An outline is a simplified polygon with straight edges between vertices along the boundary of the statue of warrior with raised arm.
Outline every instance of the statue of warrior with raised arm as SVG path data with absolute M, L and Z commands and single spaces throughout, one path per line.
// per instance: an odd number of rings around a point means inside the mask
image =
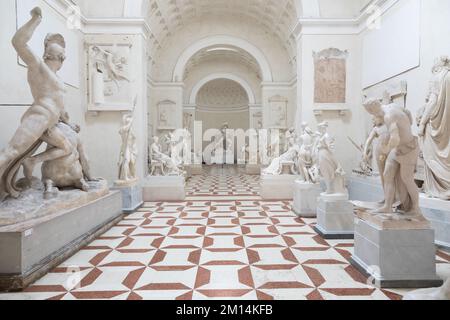
M 50 34 L 44 39 L 45 52 L 42 58 L 36 55 L 31 49 L 28 43 L 42 20 L 42 10 L 37 6 L 31 12 L 31 20 L 18 30 L 12 40 L 12 44 L 19 56 L 28 66 L 28 81 L 34 101 L 31 107 L 26 111 L 21 120 L 21 124 L 5 149 L 0 152 L 0 202 L 8 196 L 17 198 L 20 194 L 20 190 L 16 186 L 15 180 L 19 169 L 23 165 L 25 179 L 31 183 L 34 168 L 37 164 L 65 157 L 73 153 L 73 146 L 58 125 L 59 121 L 68 122 L 68 117 L 64 109 L 64 97 L 65 91 L 64 82 L 57 76 L 57 72 L 61 69 L 65 60 L 65 40 L 61 34 Z M 43 153 L 33 156 L 33 155 L 44 141 L 49 146 Z

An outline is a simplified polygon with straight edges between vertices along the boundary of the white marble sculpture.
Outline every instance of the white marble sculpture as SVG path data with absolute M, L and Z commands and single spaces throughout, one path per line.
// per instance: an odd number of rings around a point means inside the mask
M 137 182 L 136 166 L 137 156 L 138 150 L 136 141 L 136 137 L 132 130 L 133 122 L 133 117 L 130 113 L 123 116 L 121 129 L 119 131 L 121 138 L 122 143 L 121 146 L 119 164 L 119 172 L 118 177 L 119 181 L 115 184 L 131 184 Z
M 381 207 L 375 209 L 372 213 L 388 214 L 401 213 L 402 215 L 422 217 L 419 205 L 419 191 L 414 179 L 414 174 L 419 154 L 418 138 L 413 135 L 411 128 L 412 124 L 412 116 L 407 110 L 395 104 L 383 106 L 378 99 L 368 99 L 364 104 L 365 109 L 374 117 L 381 119 L 388 129 L 389 133 L 389 142 L 383 144 L 381 152 L 383 156 L 387 154 L 387 157 L 383 174 L 385 200 Z M 398 210 L 394 209 L 395 204 Z
M 302 178 L 303 182 L 310 183 L 314 184 L 318 182 L 318 167 L 317 160 L 313 153 L 315 144 L 316 144 L 317 137 L 306 122 L 301 124 L 302 133 L 299 138 L 300 148 L 299 154 L 298 161 L 299 172 Z
M 169 156 L 163 153 L 161 143 L 160 145 L 158 136 L 153 137 L 153 142 L 150 148 L 150 163 L 151 167 L 150 174 L 152 176 L 156 175 L 171 176 L 182 176 L 185 174 L 183 170 L 180 169 L 175 161 Z
M 418 115 L 419 133 L 425 165 L 425 176 L 424 187 L 425 191 L 429 196 L 439 198 L 445 200 L 450 200 L 450 57 L 443 57 L 438 60 L 433 68 L 433 78 L 431 82 L 426 105 L 421 110 Z
M 295 167 L 300 149 L 298 145 L 292 136 L 288 142 L 291 146 L 288 151 L 272 160 L 269 166 L 263 170 L 263 174 L 268 175 L 278 175 L 282 174 L 283 170 L 283 166 L 287 164 L 291 167 L 291 174 L 296 174 Z
M 80 156 L 76 147 L 59 124 L 59 121 L 68 122 L 68 116 L 64 109 L 65 84 L 56 74 L 62 68 L 65 57 L 65 40 L 61 34 L 49 34 L 45 39 L 44 45 L 45 49 L 43 58 L 39 57 L 28 45 L 37 27 L 42 23 L 42 10 L 36 6 L 31 12 L 32 19 L 18 30 L 12 40 L 13 45 L 20 57 L 28 65 L 28 80 L 34 100 L 32 106 L 26 111 L 21 120 L 21 124 L 10 141 L 6 149 L 0 152 L 0 201 L 9 196 L 16 198 L 20 196 L 20 190 L 16 185 L 15 181 L 19 168 L 23 165 L 25 178 L 29 185 L 33 179 L 33 168 L 40 163 L 49 162 L 72 155 L 74 160 Z M 33 155 L 44 141 L 48 146 L 46 150 L 38 155 Z M 71 186 L 86 189 L 87 185 L 78 180 Z M 76 170 L 77 177 L 80 171 Z M 51 170 L 58 170 L 58 167 Z
M 320 173 L 324 180 L 326 187 L 324 195 L 329 196 L 344 197 L 348 197 L 348 191 L 345 184 L 345 173 L 342 167 L 334 155 L 335 139 L 328 132 L 328 122 L 324 122 L 318 125 L 319 135 L 317 142 L 317 152 L 318 164 Z

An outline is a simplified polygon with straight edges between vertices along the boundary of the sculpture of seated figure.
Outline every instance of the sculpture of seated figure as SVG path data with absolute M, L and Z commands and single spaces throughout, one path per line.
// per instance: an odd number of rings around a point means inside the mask
M 317 148 L 318 164 L 321 176 L 323 177 L 326 187 L 326 192 L 323 194 L 328 196 L 333 195 L 339 196 L 343 195 L 348 197 L 348 191 L 345 185 L 345 173 L 338 161 L 336 159 L 333 153 L 335 140 L 328 132 L 328 122 L 324 122 L 318 125 L 320 136 L 318 139 Z
M 150 148 L 150 152 L 151 170 L 150 175 L 155 175 L 156 169 L 158 165 L 162 166 L 161 174 L 163 175 L 176 176 L 180 176 L 184 175 L 184 171 L 180 170 L 175 161 L 170 157 L 162 152 L 162 148 L 159 142 L 159 137 L 153 137 L 153 142 Z
M 268 175 L 278 175 L 282 174 L 283 170 L 283 165 L 286 164 L 296 163 L 298 155 L 300 150 L 299 146 L 295 143 L 295 139 L 291 136 L 289 143 L 291 146 L 288 151 L 279 157 L 276 158 L 272 160 L 270 165 L 265 169 L 263 170 L 263 174 Z M 291 174 L 295 174 L 295 172 L 291 172 Z

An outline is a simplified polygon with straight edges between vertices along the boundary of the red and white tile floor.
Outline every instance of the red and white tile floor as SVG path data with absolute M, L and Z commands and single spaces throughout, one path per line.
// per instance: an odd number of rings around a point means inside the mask
M 231 191 L 245 189 L 254 184 L 256 177 L 246 176 L 233 177 L 203 176 L 190 181 L 189 189 L 194 191 L 201 179 L 209 187 L 218 188 L 211 191 L 212 200 L 200 200 L 206 195 L 193 193 L 190 201 L 171 203 L 146 203 L 142 209 L 126 218 L 22 293 L 0 295 L 1 299 L 218 299 L 401 299 L 406 290 L 381 290 L 368 285 L 367 280 L 347 262 L 353 251 L 353 241 L 345 240 L 325 241 L 311 229 L 316 219 L 300 219 L 292 211 L 290 202 L 267 202 L 259 200 L 221 200 L 217 197 L 228 183 Z M 439 274 L 450 275 L 450 254 L 438 251 L 437 258 Z

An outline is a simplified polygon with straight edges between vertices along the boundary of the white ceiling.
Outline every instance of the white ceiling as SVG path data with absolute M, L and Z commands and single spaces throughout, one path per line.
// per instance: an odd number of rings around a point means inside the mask
M 297 11 L 293 0 L 149 0 L 150 4 L 146 16 L 154 38 L 154 47 L 160 46 L 164 43 L 165 39 L 175 33 L 177 29 L 187 25 L 194 20 L 201 19 L 206 16 L 217 16 L 217 21 L 220 22 L 220 16 L 231 15 L 239 19 L 243 19 L 246 21 L 253 21 L 269 32 L 281 39 L 288 50 L 293 48 L 287 48 L 294 46 L 295 40 L 290 37 L 293 29 L 297 22 Z

